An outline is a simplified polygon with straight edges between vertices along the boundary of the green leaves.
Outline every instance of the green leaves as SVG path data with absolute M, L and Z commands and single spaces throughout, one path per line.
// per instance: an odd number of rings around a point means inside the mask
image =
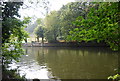
M 36 35 L 36 36 L 40 37 L 44 37 L 44 28 L 43 27 L 38 25 L 39 26 L 35 28 L 34 32 Z
M 22 41 L 23 41 L 24 39 L 25 41 L 28 36 L 28 34 L 24 29 L 26 26 L 30 21 L 30 17 L 23 18 L 25 19 L 22 22 L 21 20 L 16 18 L 16 16 L 19 17 L 18 11 L 20 7 L 23 4 L 20 2 L 4 2 L 2 5 L 2 18 L 3 16 L 2 25 L 2 43 L 3 41 L 2 46 L 2 51 L 3 61 L 3 65 L 9 65 L 7 64 L 11 63 L 12 60 L 18 61 L 21 55 L 25 53 L 24 52 L 22 48 L 21 47 Z
M 13 41 L 10 43 L 6 43 L 2 44 L 5 46 L 3 48 L 2 46 L 2 51 L 3 61 L 4 61 L 3 65 L 8 64 L 13 60 L 18 61 L 19 61 L 19 57 L 23 54 L 24 54 L 24 52 L 22 48 L 21 47 L 20 43 L 16 43 Z
M 27 24 L 31 22 L 31 20 L 30 22 L 31 17 L 24 17 L 24 18 L 23 22 L 22 20 L 23 24 Z
M 92 41 L 97 40 L 97 42 L 105 41 L 110 47 L 111 49 L 115 50 L 119 50 L 120 48 L 120 43 L 117 42 L 120 42 L 120 36 L 119 38 L 120 32 L 119 34 L 120 29 L 118 27 L 118 21 L 115 20 L 118 20 L 114 18 L 119 18 L 117 7 L 118 7 L 118 3 L 111 3 L 107 2 L 109 3 L 96 3 L 92 5 L 94 5 L 87 14 L 85 18 L 85 16 L 79 16 L 79 17 L 75 19 L 77 20 L 73 22 L 73 25 L 78 28 L 75 28 L 68 33 L 71 35 L 71 39 L 69 35 L 69 39 L 80 41 L 78 40 L 80 39 L 84 41 Z M 118 15 L 113 15 L 116 14 Z M 75 39 L 72 39 L 73 38 Z
M 117 74 L 113 76 L 109 76 L 108 79 L 119 80 L 120 79 L 120 75 L 118 74 Z
M 48 15 L 47 15 L 44 21 L 45 23 L 44 24 L 46 29 L 45 34 L 45 36 L 49 42 L 51 41 L 55 41 L 56 42 L 57 41 L 57 37 L 60 36 L 61 32 L 60 25 L 61 27 L 61 23 L 59 22 L 61 22 L 59 17 L 59 13 L 57 11 L 53 11 Z

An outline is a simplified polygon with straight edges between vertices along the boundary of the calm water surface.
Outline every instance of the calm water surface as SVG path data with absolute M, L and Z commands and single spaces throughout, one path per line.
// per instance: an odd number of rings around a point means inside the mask
M 113 52 L 106 48 L 99 47 L 101 48 L 95 47 L 75 48 L 67 48 L 49 47 L 24 47 L 25 51 L 27 54 L 28 55 L 23 55 L 18 63 L 13 62 L 13 64 L 10 64 L 11 68 L 9 69 L 13 69 L 17 68 L 17 72 L 22 76 L 24 75 L 27 79 L 35 79 L 33 78 L 44 79 L 54 78 L 61 79 L 106 79 L 108 76 L 113 75 L 117 72 L 114 71 L 118 68 L 118 52 Z

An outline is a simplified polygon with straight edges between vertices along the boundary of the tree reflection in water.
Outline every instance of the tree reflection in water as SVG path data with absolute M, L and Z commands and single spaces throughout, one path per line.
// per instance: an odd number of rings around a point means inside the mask
M 22 56 L 20 60 L 20 62 L 9 65 L 11 66 L 11 68 L 15 66 L 19 66 L 18 69 L 17 69 L 21 76 L 24 75 L 28 79 L 48 79 L 50 78 L 55 80 L 60 79 L 106 79 L 108 76 L 113 75 L 117 72 L 113 71 L 118 68 L 118 52 L 113 52 L 106 48 L 84 47 L 86 48 L 66 48 L 60 47 L 62 48 L 54 47 L 25 47 L 24 49 L 26 50 L 27 56 L 25 55 Z
M 52 72 L 52 77 L 56 78 L 65 79 L 96 79 L 106 79 L 109 75 L 113 75 L 115 73 L 114 70 L 115 69 L 118 67 L 117 58 L 118 60 L 117 52 L 113 52 L 106 48 L 78 48 L 54 48 L 56 47 L 52 48 L 53 47 L 49 48 L 40 48 L 38 49 L 37 60 L 40 66 L 42 64 L 48 67 L 45 68 L 47 68 L 51 75 Z

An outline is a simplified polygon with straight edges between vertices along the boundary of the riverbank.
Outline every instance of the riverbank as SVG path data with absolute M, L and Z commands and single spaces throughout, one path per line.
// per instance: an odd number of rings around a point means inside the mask
M 107 47 L 107 44 L 103 43 L 89 42 L 85 43 L 87 42 L 82 42 L 78 43 L 74 42 L 58 42 L 56 43 L 23 43 L 22 46 L 29 47 Z

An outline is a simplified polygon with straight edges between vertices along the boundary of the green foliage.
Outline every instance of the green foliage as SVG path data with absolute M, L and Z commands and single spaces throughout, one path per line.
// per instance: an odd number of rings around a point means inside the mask
M 23 23 L 25 27 L 25 29 L 28 25 L 28 23 L 32 22 L 30 21 L 31 17 L 24 17 Z
M 73 29 L 77 27 L 73 24 L 72 25 L 73 20 L 74 22 L 78 16 L 85 16 L 88 11 L 88 5 L 87 7 L 86 3 L 78 2 L 72 2 L 70 3 L 69 3 L 61 8 L 59 11 L 59 15 L 60 19 L 61 23 L 60 21 L 61 25 L 60 23 L 62 35 L 66 38 L 67 35 L 69 35 L 69 31 L 73 30 Z
M 57 11 L 53 11 L 48 15 L 47 15 L 44 21 L 45 23 L 44 22 L 46 30 L 45 35 L 46 39 L 50 42 L 51 41 L 56 41 L 59 34 L 60 34 L 59 25 L 59 21 L 58 12 Z
M 19 16 L 18 11 L 21 5 L 22 7 L 23 3 L 21 2 L 3 2 L 2 5 L 2 13 L 3 21 L 7 18 L 13 18 L 20 17 L 20 14 Z
M 77 29 L 75 28 L 69 32 L 70 34 L 70 36 L 68 36 L 68 40 L 86 41 L 95 41 L 99 42 L 103 41 L 107 43 L 107 44 L 111 46 L 109 47 L 112 48 L 114 50 L 119 50 L 120 45 L 119 41 L 120 43 L 120 32 L 119 34 L 120 29 L 118 25 L 119 15 L 118 8 L 117 10 L 118 6 L 118 3 L 110 2 L 106 3 L 94 3 L 94 5 L 90 10 L 86 16 L 86 17 L 81 16 L 77 18 L 75 22 L 72 23 L 79 29 Z
M 2 5 L 2 19 L 3 17 L 2 24 L 2 59 L 3 63 L 2 61 L 3 71 L 3 78 L 5 78 L 6 79 L 9 75 L 10 79 L 11 77 L 14 78 L 14 77 L 19 78 L 17 77 L 21 78 L 20 77 L 19 75 L 18 77 L 16 73 L 12 71 L 8 71 L 6 68 L 8 67 L 8 63 L 9 65 L 13 60 L 18 61 L 19 61 L 20 56 L 23 54 L 24 54 L 24 52 L 22 48 L 21 47 L 22 42 L 24 39 L 25 41 L 28 36 L 28 33 L 23 29 L 26 28 L 28 23 L 30 22 L 30 17 L 25 17 L 23 21 L 20 20 L 16 17 L 20 17 L 18 13 L 18 11 L 20 7 L 23 3 L 19 2 L 4 2 Z
M 42 24 L 42 19 L 40 18 L 38 18 L 36 22 L 38 23 L 36 24 L 40 24 L 38 25 Z
M 109 76 L 108 79 L 119 80 L 120 80 L 120 75 L 118 74 L 117 74 L 113 76 Z
M 47 15 L 44 21 L 44 24 L 46 28 L 45 35 L 45 36 L 48 40 L 49 42 L 51 41 L 55 41 L 58 39 L 56 38 L 61 38 L 62 36 L 62 39 L 66 40 L 66 38 L 69 34 L 69 32 L 75 28 L 76 28 L 76 25 L 72 24 L 73 20 L 74 22 L 78 16 L 85 16 L 87 13 L 89 9 L 88 10 L 88 6 L 87 3 L 77 2 L 70 2 L 72 3 L 68 3 L 68 4 L 63 6 L 59 11 L 53 11 L 49 14 Z
M 40 36 L 42 38 L 42 42 L 43 44 L 44 33 L 44 29 L 41 24 L 41 26 L 40 26 L 39 24 L 34 30 L 34 32 L 37 37 L 38 43 L 39 41 Z
M 24 53 L 23 49 L 22 49 L 20 44 L 22 43 L 15 43 L 11 42 L 13 43 L 8 43 L 2 44 L 5 46 L 3 47 L 2 48 L 2 52 L 3 60 L 2 58 L 3 62 L 3 66 L 4 65 L 8 66 L 6 65 L 10 63 L 14 60 L 17 61 L 19 61 L 20 56 L 23 54 L 24 54 Z
M 39 18 L 36 20 L 37 24 L 36 28 L 34 29 L 34 33 L 37 37 L 38 43 L 39 41 L 40 36 L 42 39 L 42 44 L 44 41 L 43 42 L 44 36 L 44 32 L 45 28 L 44 28 L 42 19 L 40 18 Z
M 39 26 L 35 28 L 34 33 L 35 33 L 37 37 L 44 37 L 44 30 L 42 26 Z
M 12 31 L 14 31 L 12 29 L 17 27 L 18 26 L 19 26 L 23 25 L 19 22 L 21 21 L 17 21 L 16 17 L 20 17 L 20 14 L 19 16 L 18 11 L 20 7 L 23 3 L 19 2 L 13 2 L 15 3 L 9 2 L 3 2 L 2 7 L 2 20 L 3 18 L 2 23 L 2 38 L 3 36 L 2 41 L 3 43 L 6 42 L 10 41 L 8 40 L 10 36 Z M 18 24 L 13 24 L 16 23 Z
M 30 21 L 30 17 L 25 17 L 23 21 L 20 20 L 16 17 L 20 17 L 18 13 L 18 11 L 20 7 L 23 3 L 19 2 L 6 2 L 2 4 L 2 18 L 3 16 L 2 25 L 2 42 L 3 40 L 2 47 L 2 51 L 3 63 L 3 67 L 4 65 L 7 66 L 10 62 L 11 64 L 12 59 L 13 60 L 19 61 L 17 60 L 21 57 L 19 56 L 25 53 L 24 52 L 22 48 L 21 47 L 22 42 L 24 39 L 25 41 L 28 36 L 28 34 L 24 29 Z

